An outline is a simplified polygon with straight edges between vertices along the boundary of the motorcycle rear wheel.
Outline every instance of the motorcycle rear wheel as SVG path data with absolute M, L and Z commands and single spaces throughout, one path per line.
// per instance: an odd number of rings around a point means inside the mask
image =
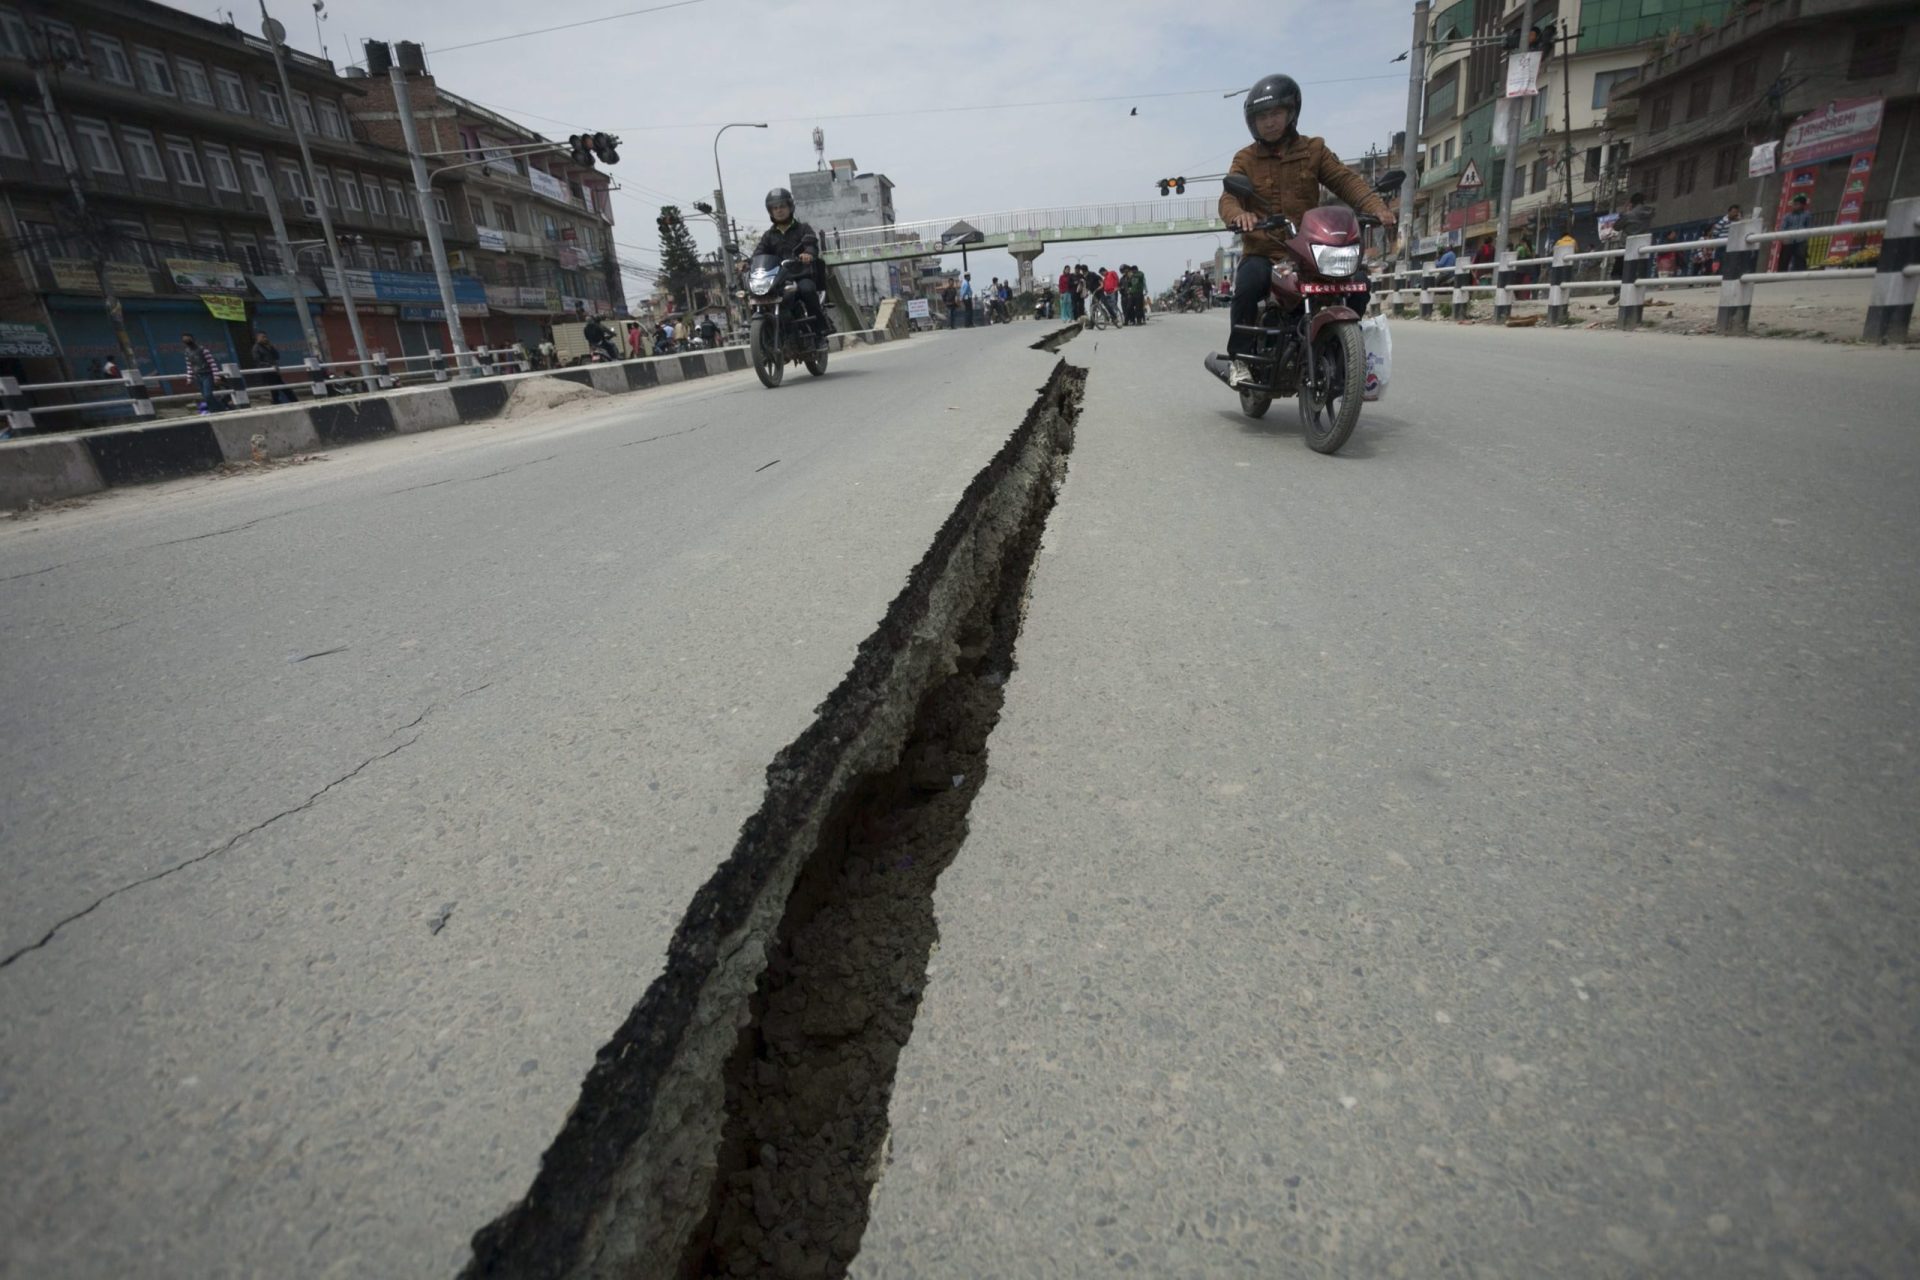
M 1328 325 L 1315 340 L 1313 353 L 1315 377 L 1304 382 L 1298 395 L 1299 416 L 1308 446 L 1317 452 L 1332 455 L 1345 445 L 1357 424 L 1363 401 L 1365 378 L 1365 360 L 1363 340 L 1358 323 L 1347 321 Z
M 764 386 L 770 389 L 776 388 L 781 384 L 784 374 L 784 361 L 780 350 L 774 322 L 770 317 L 756 315 L 750 323 L 750 346 L 756 374 Z

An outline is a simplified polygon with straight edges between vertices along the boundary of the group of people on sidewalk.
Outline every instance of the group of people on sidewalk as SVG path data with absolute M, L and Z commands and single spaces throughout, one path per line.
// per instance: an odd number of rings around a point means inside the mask
M 184 332 L 181 336 L 184 372 L 201 397 L 195 409 L 204 415 L 232 408 L 231 393 L 219 390 L 220 364 L 212 350 L 199 342 L 193 334 Z M 266 332 L 256 332 L 249 352 L 246 376 L 247 383 L 271 391 L 271 403 L 292 403 L 297 398 L 280 373 L 280 352 Z M 106 365 L 116 377 L 121 366 L 115 359 Z
M 1099 306 L 1112 324 L 1144 325 L 1147 311 L 1147 286 L 1144 274 L 1139 267 L 1124 263 L 1117 269 L 1106 267 L 1091 270 L 1084 263 L 1063 269 L 1057 281 L 1060 319 L 1086 319 L 1092 306 Z

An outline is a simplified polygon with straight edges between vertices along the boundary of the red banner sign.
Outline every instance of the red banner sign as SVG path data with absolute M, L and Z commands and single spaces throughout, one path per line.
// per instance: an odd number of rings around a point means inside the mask
M 1450 211 L 1445 219 L 1445 229 L 1451 231 L 1460 229 L 1468 225 L 1487 221 L 1493 217 L 1493 203 L 1489 201 L 1482 201 L 1465 207 Z
M 1875 157 L 1874 150 L 1866 150 L 1853 155 L 1835 224 L 1850 224 L 1860 221 Z M 1848 232 L 1832 236 L 1825 260 L 1826 266 L 1842 263 L 1857 247 L 1858 237 Z

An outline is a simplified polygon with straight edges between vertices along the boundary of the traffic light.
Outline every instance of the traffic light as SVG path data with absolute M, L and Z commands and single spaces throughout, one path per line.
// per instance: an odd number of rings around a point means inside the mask
M 1502 36 L 1502 47 L 1504 51 L 1510 53 L 1518 50 L 1520 43 L 1520 32 L 1517 27 L 1504 32 Z
M 591 144 L 592 140 L 587 134 L 575 134 L 568 137 L 568 146 L 572 163 L 582 167 L 592 167 L 594 158 Z
M 616 148 L 621 140 L 603 132 L 597 132 L 591 136 L 591 149 L 594 156 L 607 165 L 618 164 L 619 157 Z
M 1184 194 L 1186 187 L 1186 180 L 1183 176 L 1174 178 L 1174 189 L 1177 194 Z
M 1549 20 L 1529 29 L 1527 47 L 1529 52 L 1551 51 L 1555 36 L 1555 21 Z
M 1160 195 L 1167 196 L 1171 191 L 1180 194 L 1184 194 L 1186 187 L 1186 180 L 1183 176 L 1159 180 L 1157 185 Z
M 1165 178 L 1157 182 L 1159 194 L 1164 197 L 1170 194 L 1171 182 Z

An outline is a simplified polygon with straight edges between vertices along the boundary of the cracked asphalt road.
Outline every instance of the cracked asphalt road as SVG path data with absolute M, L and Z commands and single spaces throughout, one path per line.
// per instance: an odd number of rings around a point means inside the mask
M 1019 327 L 892 345 L 835 359 L 830 375 L 764 391 L 750 374 L 344 450 L 306 466 L 116 492 L 99 502 L 0 527 L 0 684 L 6 691 L 0 850 L 0 1151 L 0 1275 L 437 1275 L 461 1264 L 469 1235 L 524 1191 L 594 1055 L 657 974 L 672 927 L 760 801 L 765 765 L 812 717 L 973 476 L 1016 424 L 1052 365 Z

